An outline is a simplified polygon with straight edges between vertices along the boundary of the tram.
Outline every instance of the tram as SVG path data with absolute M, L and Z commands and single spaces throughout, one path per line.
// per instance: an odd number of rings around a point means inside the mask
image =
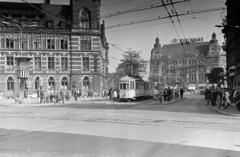
M 119 84 L 120 96 L 120 100 L 136 100 L 150 98 L 154 96 L 155 90 L 155 86 L 154 82 L 149 81 L 145 80 L 141 79 L 143 78 L 128 76 L 124 76 L 126 77 L 121 78 Z

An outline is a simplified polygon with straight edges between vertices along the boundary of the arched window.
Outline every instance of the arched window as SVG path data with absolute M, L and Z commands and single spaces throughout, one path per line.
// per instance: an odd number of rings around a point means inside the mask
M 84 77 L 83 81 L 83 85 L 85 90 L 90 89 L 90 84 L 89 77 Z
M 13 91 L 14 89 L 14 79 L 11 77 L 9 77 L 7 81 L 7 90 L 9 91 Z
M 61 81 L 62 90 L 63 89 L 65 89 L 66 90 L 68 86 L 68 81 L 67 77 L 63 77 Z
M 80 14 L 79 18 L 80 22 L 79 24 L 81 28 L 90 28 L 90 12 L 86 10 L 82 10 L 80 13 Z
M 49 88 L 51 89 L 55 88 L 55 81 L 53 77 L 50 77 L 48 81 Z
M 37 90 L 40 88 L 40 81 L 39 77 L 36 77 L 35 81 L 34 82 L 34 89 Z

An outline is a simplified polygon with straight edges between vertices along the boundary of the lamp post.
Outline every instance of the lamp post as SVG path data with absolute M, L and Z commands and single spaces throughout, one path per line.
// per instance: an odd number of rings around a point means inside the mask
M 14 23 L 15 24 L 3 21 L 1 22 L 7 25 L 14 26 L 14 27 L 18 27 L 20 30 L 20 57 L 15 57 L 15 59 L 17 63 L 17 76 L 19 80 L 19 96 L 18 103 L 22 103 L 23 101 L 24 95 L 25 83 L 28 79 L 29 75 L 29 71 L 30 61 L 32 58 L 32 57 L 23 56 L 22 51 L 22 31 L 24 27 L 34 27 L 36 26 L 34 22 L 32 25 L 27 25 L 19 22 L 15 20 L 12 20 Z

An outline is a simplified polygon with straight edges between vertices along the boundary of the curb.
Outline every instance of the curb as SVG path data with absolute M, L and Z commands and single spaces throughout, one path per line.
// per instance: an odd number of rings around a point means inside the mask
M 208 105 L 205 104 L 205 106 L 206 106 L 211 109 L 217 112 L 218 113 L 225 115 L 231 116 L 235 116 L 240 117 L 240 115 L 238 114 L 234 114 L 228 113 L 218 110 L 217 110 L 213 108 Z
M 160 105 L 167 105 L 181 101 L 187 98 L 181 98 L 183 99 L 178 99 L 174 101 L 171 101 L 165 104 L 161 103 L 157 104 Z M 150 103 L 146 103 L 149 104 L 153 102 L 148 102 Z

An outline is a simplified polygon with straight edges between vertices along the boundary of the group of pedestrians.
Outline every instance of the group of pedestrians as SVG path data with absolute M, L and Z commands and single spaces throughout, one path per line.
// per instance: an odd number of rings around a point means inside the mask
M 39 88 L 37 94 L 38 94 L 38 98 L 40 98 L 40 103 L 56 103 L 54 104 L 60 103 L 61 100 L 62 104 L 64 104 L 64 100 L 68 97 L 69 97 L 69 93 L 67 93 L 66 97 L 65 94 L 63 90 L 64 89 L 59 90 L 51 89 L 47 89 L 45 92 L 43 88 Z
M 218 104 L 218 109 L 223 109 L 228 110 L 226 109 L 230 106 L 233 106 L 233 108 L 240 110 L 240 92 L 239 88 L 235 89 L 235 90 L 227 88 L 223 88 L 217 87 L 212 86 L 212 87 L 206 89 L 205 92 L 205 99 L 208 105 L 211 103 L 212 106 L 217 106 Z
M 174 97 L 177 98 L 179 97 L 179 94 L 182 100 L 183 96 L 184 91 L 182 87 L 179 91 L 179 89 L 175 89 L 175 90 L 170 88 L 170 87 L 167 88 L 163 89 L 163 90 L 161 89 L 157 92 L 155 94 L 154 99 L 159 99 L 159 102 L 162 103 L 162 98 L 163 96 L 163 100 L 166 101 L 170 102 Z

